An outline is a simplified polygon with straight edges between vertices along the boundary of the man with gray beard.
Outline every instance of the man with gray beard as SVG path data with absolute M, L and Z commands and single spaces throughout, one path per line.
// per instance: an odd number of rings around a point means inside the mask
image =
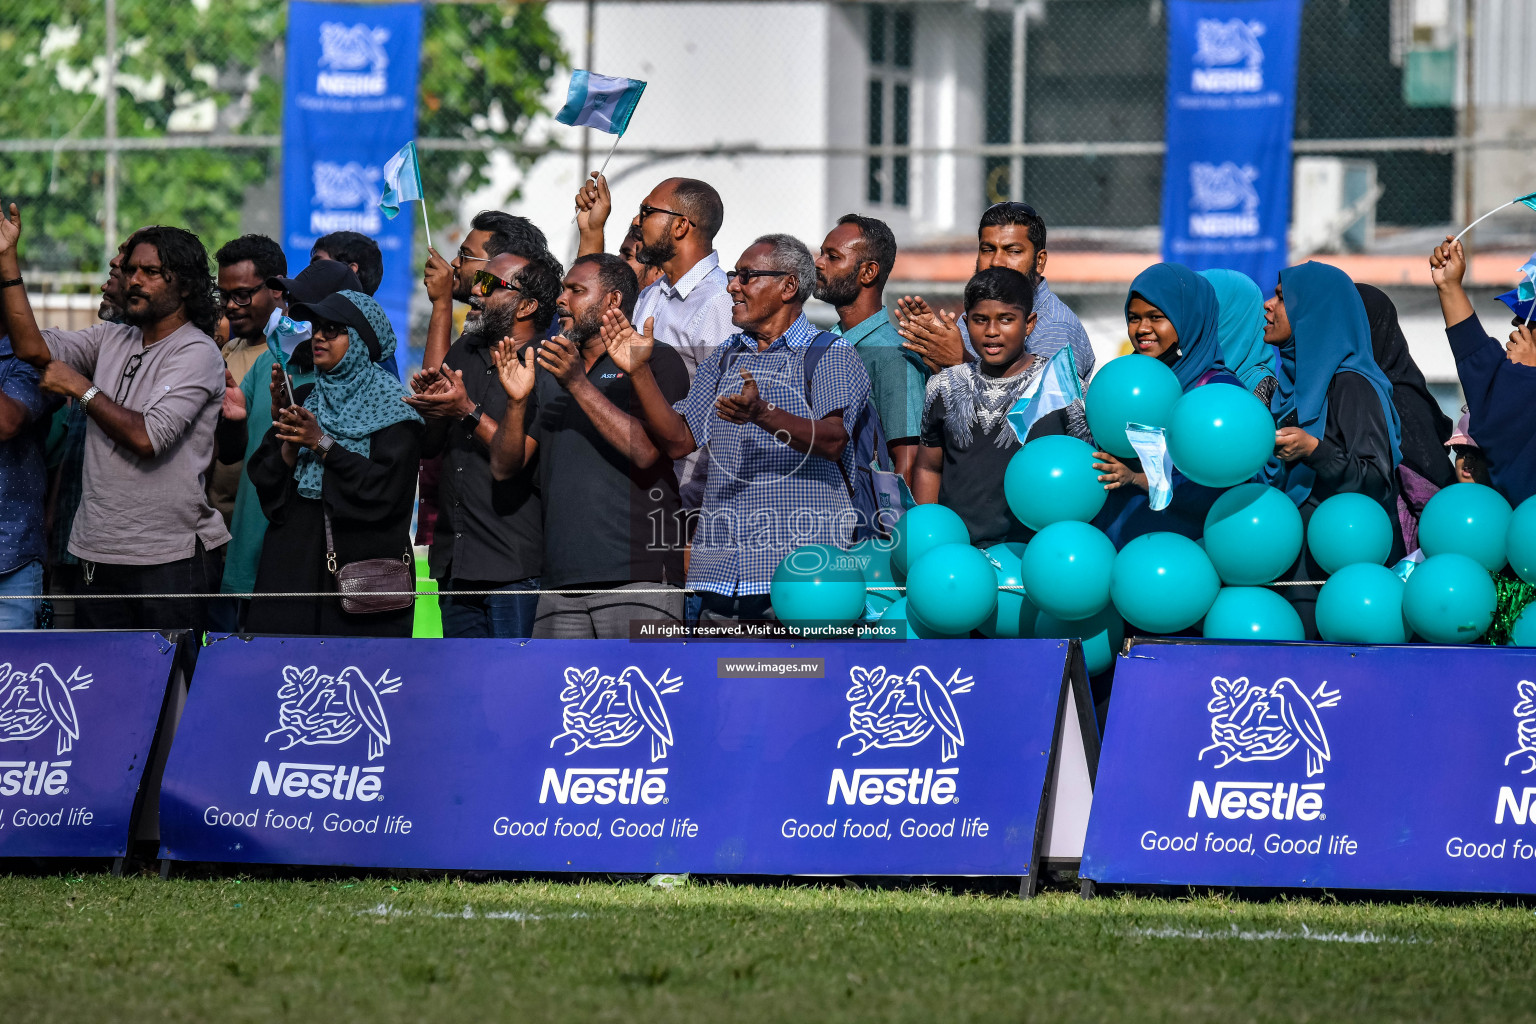
M 488 447 L 507 411 L 506 395 L 499 382 L 492 352 L 504 338 L 520 350 L 542 338 L 553 320 L 561 286 L 562 267 L 552 255 L 540 251 L 529 257 L 506 252 L 494 257 L 474 274 L 464 332 L 448 351 L 440 369 L 425 371 L 412 377 L 413 395 L 405 400 L 428 420 L 422 456 L 443 455 L 438 497 L 439 515 L 429 555 L 430 570 L 439 585 L 444 637 L 531 637 L 537 599 L 542 559 L 542 517 L 539 498 L 527 475 L 497 483 L 492 478 Z M 499 591 L 491 596 L 469 595 L 462 591 Z
M 546 590 L 590 590 L 590 594 L 541 594 L 533 636 L 540 638 L 628 638 L 633 621 L 680 623 L 683 610 L 683 550 L 686 545 L 675 466 L 654 444 L 640 421 L 630 378 L 609 356 L 600 333 L 605 312 L 632 315 L 637 293 L 635 273 L 621 257 L 598 253 L 578 258 L 564 279 L 558 313 L 563 333 L 533 350 L 515 351 L 512 343 L 502 343 L 496 358 L 510 407 L 491 447 L 491 470 L 498 481 L 523 475 L 537 480 L 544 516 L 543 582 Z M 688 393 L 689 375 L 679 352 L 659 345 L 650 362 L 657 384 L 669 401 L 679 401 Z

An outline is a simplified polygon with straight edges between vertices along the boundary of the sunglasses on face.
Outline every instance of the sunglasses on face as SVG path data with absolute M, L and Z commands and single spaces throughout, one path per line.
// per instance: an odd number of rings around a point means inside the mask
M 321 321 L 317 321 L 312 324 L 312 332 L 314 336 L 329 339 L 347 335 L 347 327 L 341 324 Z
M 514 291 L 521 291 L 520 286 L 513 282 L 499 277 L 485 270 L 477 270 L 473 277 L 473 286 L 481 289 L 483 294 L 488 296 L 499 288 L 503 288 Z
M 757 278 L 790 276 L 790 272 L 782 271 L 747 269 L 730 270 L 726 274 L 728 281 L 738 281 L 745 285 Z
M 652 215 L 658 213 L 681 218 L 688 221 L 690 224 L 693 223 L 686 215 L 673 211 L 662 208 L 642 204 L 639 208 L 639 220 L 643 222 Z

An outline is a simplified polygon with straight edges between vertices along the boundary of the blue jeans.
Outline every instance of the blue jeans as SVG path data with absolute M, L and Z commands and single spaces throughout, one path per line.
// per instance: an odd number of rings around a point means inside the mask
M 454 579 L 449 581 L 439 596 L 444 638 L 528 638 L 532 636 L 538 601 L 537 591 L 540 585 L 539 578 L 533 577 L 511 583 L 489 582 Z M 498 594 L 487 596 L 458 596 L 448 592 L 455 590 L 499 590 Z
M 35 560 L 0 576 L 0 594 L 40 595 L 42 591 L 43 571 L 41 561 Z M 31 600 L 7 599 L 0 602 L 0 630 L 31 630 L 35 628 L 41 598 L 35 597 Z

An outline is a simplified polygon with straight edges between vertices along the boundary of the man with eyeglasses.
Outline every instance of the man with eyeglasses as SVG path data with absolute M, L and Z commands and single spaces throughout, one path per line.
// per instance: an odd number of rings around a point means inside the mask
M 1034 287 L 1037 325 L 1028 340 L 1027 350 L 1046 361 L 1063 348 L 1070 345 L 1079 377 L 1086 382 L 1092 372 L 1096 360 L 1088 335 L 1077 315 L 1051 291 L 1044 275 L 1048 256 L 1046 227 L 1042 217 L 1027 203 L 1002 201 L 988 208 L 982 215 L 978 230 L 977 273 L 994 266 L 1016 270 L 1026 276 Z M 933 370 L 976 359 L 965 317 L 932 310 L 921 297 L 905 296 L 897 302 L 898 329 L 908 349 L 917 353 Z
M 82 331 L 39 330 L 22 282 L 16 245 L 23 226 L 15 204 L 0 222 L 0 302 L 16 354 L 41 369 L 43 389 L 78 400 L 88 415 L 82 498 L 73 525 L 68 549 L 82 561 L 83 593 L 120 595 L 123 599 L 81 601 L 78 618 L 83 627 L 111 629 L 202 628 L 206 594 L 217 588 L 221 548 L 230 537 L 222 519 L 207 500 L 203 483 L 214 453 L 214 434 L 224 390 L 224 365 L 211 335 L 218 314 L 206 251 L 196 237 L 182 229 L 156 226 L 142 229 L 129 238 L 123 267 L 125 324 L 99 324 Z M 131 598 L 146 593 L 177 594 L 176 598 L 145 601 Z
M 561 264 L 545 251 L 528 258 L 508 252 L 495 256 L 471 274 L 470 310 L 462 337 L 450 347 L 439 368 L 412 377 L 413 394 L 405 400 L 428 421 L 423 456 L 443 455 L 438 487 L 438 518 L 429 554 L 430 572 L 438 582 L 444 637 L 531 637 L 537 605 L 539 583 L 543 554 L 542 511 L 538 495 L 528 475 L 497 483 L 491 473 L 490 445 L 508 405 L 493 359 L 494 347 L 506 337 L 522 348 L 543 337 L 554 319 L 562 274 Z M 463 591 L 499 591 L 491 596 L 471 595 Z
M 772 574 L 788 551 L 812 542 L 848 546 L 858 517 L 846 482 L 855 479 L 851 435 L 870 393 L 869 375 L 854 348 L 841 338 L 818 333 L 802 312 L 816 279 L 815 261 L 805 244 L 786 234 L 759 237 L 739 258 L 728 285 L 736 333 L 701 361 L 687 397 L 674 406 L 667 401 L 649 365 L 656 342 L 652 329 L 639 333 L 618 310 L 605 313 L 602 338 L 614 362 L 628 374 L 647 431 L 663 454 L 676 459 L 705 444 L 711 449 L 710 469 L 687 574 L 689 587 L 701 593 L 699 622 L 760 619 L 769 615 Z

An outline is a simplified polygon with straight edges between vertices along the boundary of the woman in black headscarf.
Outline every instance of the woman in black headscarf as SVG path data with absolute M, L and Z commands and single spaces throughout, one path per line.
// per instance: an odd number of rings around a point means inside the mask
M 1426 379 L 1410 353 L 1394 304 L 1387 295 L 1373 285 L 1355 284 L 1368 314 L 1373 357 L 1392 385 L 1392 398 L 1401 422 L 1401 462 L 1396 468 L 1399 486 L 1398 517 L 1409 552 L 1416 548 L 1417 520 L 1429 498 L 1440 489 L 1457 481 L 1445 446 L 1451 436 L 1453 424 L 1428 389 Z

